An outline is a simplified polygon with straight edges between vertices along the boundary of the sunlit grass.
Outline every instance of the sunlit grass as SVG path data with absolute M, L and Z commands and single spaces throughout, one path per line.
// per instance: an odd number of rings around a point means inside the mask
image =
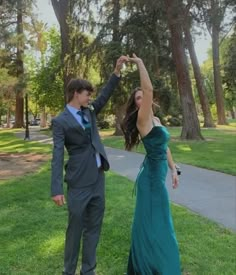
M 178 145 L 177 148 L 182 151 L 192 151 L 190 147 L 191 146 L 183 145 Z
M 228 119 L 228 125 L 217 125 L 216 127 L 220 129 L 223 129 L 228 130 L 226 129 L 230 130 L 234 128 L 236 128 L 236 119 Z

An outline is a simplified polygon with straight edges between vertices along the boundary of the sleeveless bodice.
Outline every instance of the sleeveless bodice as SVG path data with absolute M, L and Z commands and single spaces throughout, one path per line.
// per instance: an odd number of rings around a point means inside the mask
M 146 156 L 147 158 L 155 160 L 165 160 L 166 158 L 167 144 L 169 140 L 170 136 L 168 131 L 167 130 L 164 126 L 153 126 L 153 127 L 149 133 L 145 136 L 142 139 L 147 155 Z

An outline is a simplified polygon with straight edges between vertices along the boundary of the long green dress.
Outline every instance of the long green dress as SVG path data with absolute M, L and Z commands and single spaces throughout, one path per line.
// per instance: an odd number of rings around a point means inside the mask
M 152 130 L 142 139 L 146 152 L 146 156 L 142 165 L 136 181 L 137 196 L 136 201 L 136 205 L 132 230 L 131 248 L 128 265 L 127 275 L 177 275 L 181 274 L 179 256 L 178 245 L 176 239 L 169 206 L 169 200 L 167 190 L 165 184 L 168 169 L 167 156 L 167 143 L 169 139 L 169 134 L 167 130 L 164 126 L 153 126 Z

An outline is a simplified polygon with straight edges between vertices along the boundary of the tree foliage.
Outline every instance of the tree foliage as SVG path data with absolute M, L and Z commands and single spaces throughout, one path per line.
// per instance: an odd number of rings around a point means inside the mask
M 230 37 L 225 41 L 225 45 L 222 49 L 223 69 L 224 72 L 223 77 L 223 81 L 225 89 L 225 95 L 226 107 L 231 113 L 232 118 L 235 118 L 236 109 L 236 28 L 235 26 L 234 31 Z
M 18 85 L 13 86 L 21 92 L 27 91 L 30 99 L 31 113 L 44 112 L 56 113 L 64 107 L 64 93 L 68 80 L 72 77 L 79 77 L 91 80 L 97 87 L 98 92 L 107 81 L 114 68 L 117 58 L 122 54 L 130 54 L 135 53 L 143 59 L 146 65 L 154 87 L 154 97 L 160 107 L 155 110 L 164 123 L 176 123 L 183 118 L 182 138 L 201 138 L 200 130 L 191 89 L 197 82 L 198 90 L 205 86 L 205 91 L 201 91 L 197 100 L 201 104 L 205 120 L 209 122 L 204 124 L 210 125 L 210 107 L 217 106 L 218 121 L 220 115 L 224 119 L 224 99 L 226 103 L 226 109 L 230 111 L 234 110 L 235 86 L 235 54 L 235 29 L 233 35 L 221 42 L 230 29 L 231 20 L 224 20 L 235 9 L 233 0 L 210 0 L 188 1 L 176 0 L 172 1 L 166 0 L 157 1 L 153 0 L 104 0 L 100 1 L 90 0 L 51 0 L 52 5 L 60 27 L 60 34 L 54 29 L 48 30 L 45 23 L 38 21 L 32 12 L 33 0 L 4 1 L 0 7 L 1 11 L 0 36 L 0 63 L 9 76 L 17 77 Z M 122 72 L 122 84 L 117 90 L 99 118 L 102 121 L 106 116 L 115 114 L 116 133 L 119 133 L 119 127 L 130 92 L 139 85 L 139 74 L 134 66 L 128 66 Z M 197 37 L 196 26 L 205 24 L 214 38 L 211 51 L 213 55 L 212 66 L 208 60 L 201 73 L 194 54 L 194 41 Z M 194 70 L 195 81 L 191 83 L 188 70 L 190 65 L 186 55 L 187 46 L 189 50 Z M 24 31 L 17 34 L 17 13 L 20 4 L 22 12 L 22 26 Z M 174 4 L 175 8 L 171 18 L 167 7 Z M 223 91 L 219 90 L 221 76 L 223 81 Z M 217 50 L 222 61 L 220 65 Z M 185 32 L 186 41 L 182 39 Z
M 58 32 L 54 27 L 48 31 L 43 32 L 43 36 L 45 37 L 45 41 L 47 41 L 47 45 L 45 50 L 37 63 L 34 63 L 33 60 L 29 61 L 29 85 L 30 89 L 29 92 L 31 100 L 41 109 L 48 106 L 52 113 L 55 113 L 62 109 L 64 105 L 63 84 L 60 57 L 61 50 L 60 49 L 61 44 L 60 41 L 60 36 Z

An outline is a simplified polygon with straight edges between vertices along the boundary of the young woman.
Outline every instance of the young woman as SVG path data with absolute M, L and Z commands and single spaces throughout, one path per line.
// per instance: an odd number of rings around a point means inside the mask
M 127 274 L 130 275 L 177 275 L 181 274 L 180 268 L 179 253 L 170 211 L 168 195 L 165 184 L 168 167 L 172 170 L 172 180 L 173 188 L 178 187 L 178 177 L 172 157 L 167 145 L 169 138 L 169 134 L 166 128 L 162 126 L 158 118 L 154 117 L 152 109 L 153 99 L 153 88 L 147 71 L 141 59 L 134 55 L 129 60 L 137 65 L 140 75 L 141 87 L 134 90 L 129 99 L 125 117 L 122 125 L 122 129 L 124 133 L 126 149 L 131 150 L 133 146 L 137 145 L 141 139 L 146 150 L 146 155 L 136 181 L 137 194 L 137 198 L 132 231 L 131 246 Z

